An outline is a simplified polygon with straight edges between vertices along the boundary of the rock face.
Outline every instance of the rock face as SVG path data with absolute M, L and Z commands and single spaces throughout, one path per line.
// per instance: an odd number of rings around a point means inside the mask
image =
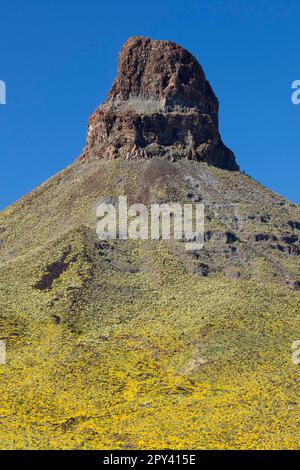
M 141 37 L 133 37 L 126 42 L 120 53 L 117 77 L 108 95 L 107 101 L 101 105 L 89 119 L 87 143 L 80 160 L 84 160 L 121 158 L 131 160 L 161 156 L 173 160 L 185 158 L 201 161 L 229 170 L 238 170 L 234 155 L 222 142 L 218 129 L 218 101 L 200 65 L 190 53 L 173 42 L 153 40 Z

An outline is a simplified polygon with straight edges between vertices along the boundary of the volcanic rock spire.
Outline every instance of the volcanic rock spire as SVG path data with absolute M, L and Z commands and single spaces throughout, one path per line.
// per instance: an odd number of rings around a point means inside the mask
M 159 156 L 174 160 L 185 158 L 201 161 L 229 170 L 238 170 L 234 155 L 222 142 L 218 129 L 218 101 L 199 63 L 189 52 L 174 43 L 141 37 L 132 37 L 124 45 L 119 56 L 118 74 L 106 100 L 89 119 L 87 143 L 80 160 L 84 160 L 121 158 L 129 160 Z

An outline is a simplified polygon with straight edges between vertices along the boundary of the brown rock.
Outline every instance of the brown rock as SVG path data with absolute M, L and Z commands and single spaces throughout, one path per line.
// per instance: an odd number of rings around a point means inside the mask
M 222 142 L 218 130 L 218 101 L 198 62 L 188 51 L 171 42 L 153 40 L 141 37 L 133 37 L 128 40 L 122 49 L 119 58 L 118 74 L 106 102 L 99 107 L 89 120 L 87 144 L 80 159 L 112 159 L 117 158 L 131 159 L 149 158 L 160 155 L 173 160 L 185 158 L 203 161 L 225 169 L 238 170 L 234 155 Z

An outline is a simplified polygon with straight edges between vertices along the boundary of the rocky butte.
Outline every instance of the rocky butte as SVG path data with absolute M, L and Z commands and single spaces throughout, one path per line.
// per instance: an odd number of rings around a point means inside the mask
M 188 51 L 172 42 L 132 36 L 125 44 L 120 52 L 117 77 L 105 101 L 89 119 L 87 143 L 80 160 L 111 159 L 122 158 L 128 160 L 135 160 L 160 156 L 170 160 L 187 159 L 201 161 L 228 170 L 238 170 L 234 155 L 222 142 L 218 128 L 218 101 L 199 63 Z
M 106 463 L 114 463 L 109 449 L 204 449 L 208 450 L 239 449 L 299 449 L 299 365 L 295 365 L 293 344 L 300 339 L 299 305 L 300 295 L 300 207 L 261 185 L 237 169 L 234 156 L 222 143 L 218 130 L 218 102 L 197 61 L 186 51 L 173 43 L 134 37 L 126 43 L 120 55 L 118 75 L 106 102 L 91 116 L 86 147 L 81 158 L 0 213 L 0 341 L 6 341 L 6 365 L 0 365 L 0 446 L 2 450 L 20 449 L 53 450 L 106 450 Z M 120 197 L 127 197 L 129 207 L 133 204 L 203 203 L 205 207 L 204 245 L 201 250 L 187 252 L 184 240 L 120 239 L 99 240 L 96 231 L 99 202 L 120 202 Z

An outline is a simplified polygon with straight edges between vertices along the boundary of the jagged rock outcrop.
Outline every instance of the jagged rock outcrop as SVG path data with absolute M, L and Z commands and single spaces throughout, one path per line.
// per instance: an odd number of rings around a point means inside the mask
M 234 155 L 222 142 L 218 129 L 218 101 L 199 63 L 188 51 L 170 41 L 161 41 L 140 37 L 133 37 L 128 40 L 122 49 L 119 58 L 118 75 L 108 95 L 107 101 L 101 105 L 91 117 L 88 126 L 87 144 L 80 159 L 84 160 L 121 158 L 131 160 L 161 156 L 174 160 L 184 158 L 202 161 L 229 170 L 238 170 Z

